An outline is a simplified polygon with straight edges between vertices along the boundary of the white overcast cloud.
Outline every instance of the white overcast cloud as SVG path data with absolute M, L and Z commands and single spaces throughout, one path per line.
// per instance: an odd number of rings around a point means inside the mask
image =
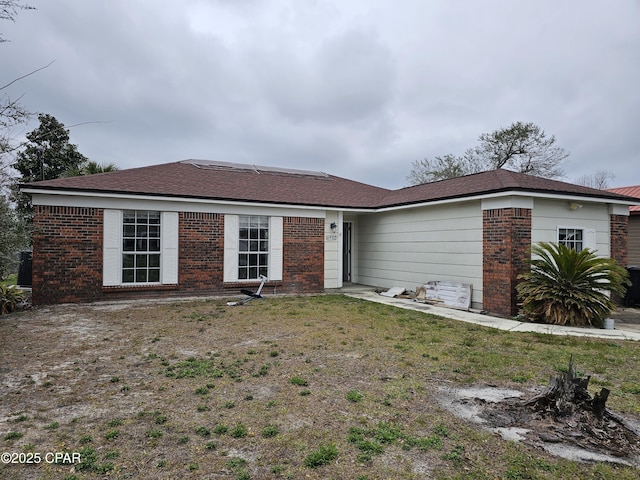
M 612 186 L 640 184 L 640 6 L 639 0 L 484 0 L 397 0 L 199 0 L 112 0 L 106 1 L 28 0 L 37 10 L 20 12 L 15 23 L 0 22 L 0 32 L 11 42 L 0 44 L 0 85 L 53 61 L 51 66 L 13 85 L 8 93 L 14 98 L 24 94 L 22 102 L 31 111 L 51 114 L 68 126 L 90 122 L 70 128 L 71 140 L 88 158 L 126 168 L 196 158 L 318 170 L 387 188 L 404 187 L 412 161 L 449 153 L 460 154 L 476 144 L 478 136 L 518 121 L 535 122 L 570 152 L 565 181 L 606 169 L 616 174 Z M 38 126 L 34 120 L 22 133 Z

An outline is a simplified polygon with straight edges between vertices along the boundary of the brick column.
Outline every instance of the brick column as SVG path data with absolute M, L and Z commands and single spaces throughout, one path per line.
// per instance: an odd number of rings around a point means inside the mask
M 628 216 L 611 214 L 610 217 L 610 247 L 611 251 L 610 255 L 612 259 L 616 260 L 621 266 L 626 267 L 627 265 L 628 251 Z
M 517 296 L 515 288 L 518 282 L 518 275 L 525 272 L 529 268 L 528 261 L 530 257 L 531 237 L 531 209 L 525 208 L 498 208 L 483 210 L 483 309 L 487 312 L 503 316 L 511 316 L 518 313 Z
M 623 267 L 627 268 L 628 256 L 628 221 L 629 217 L 625 215 L 610 214 L 610 257 L 619 263 Z M 612 299 L 618 305 L 623 305 L 623 299 L 613 294 Z

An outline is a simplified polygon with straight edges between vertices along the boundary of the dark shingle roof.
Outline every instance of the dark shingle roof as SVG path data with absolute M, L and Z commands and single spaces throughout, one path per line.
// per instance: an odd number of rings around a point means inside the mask
M 511 191 L 565 194 L 619 200 L 629 200 L 624 195 L 500 169 L 396 190 L 389 190 L 319 172 L 263 167 L 197 160 L 186 160 L 179 162 L 156 165 L 88 176 L 70 177 L 31 183 L 21 186 L 34 189 L 117 194 L 143 195 L 297 205 L 344 208 L 372 209 Z
M 622 196 L 614 193 L 550 179 L 535 176 L 503 169 L 499 169 L 405 188 L 391 192 L 381 201 L 381 205 L 389 206 L 481 195 L 510 191 L 562 194 L 622 200 Z
M 336 207 L 365 208 L 375 204 L 388 190 L 318 172 L 291 170 L 195 160 L 186 160 L 178 162 L 156 165 L 87 176 L 69 177 L 26 184 L 30 188 L 144 195 L 284 204 Z

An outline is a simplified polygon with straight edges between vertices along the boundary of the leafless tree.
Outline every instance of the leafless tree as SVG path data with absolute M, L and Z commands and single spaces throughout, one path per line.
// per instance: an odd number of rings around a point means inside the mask
M 575 182 L 575 184 L 603 190 L 609 188 L 609 181 L 615 180 L 615 174 L 610 171 L 598 170 L 595 174 L 589 175 L 584 175 L 578 178 Z

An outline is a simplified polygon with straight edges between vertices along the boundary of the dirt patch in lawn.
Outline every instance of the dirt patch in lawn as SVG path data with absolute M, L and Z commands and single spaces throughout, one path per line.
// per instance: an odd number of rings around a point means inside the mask
M 522 442 L 570 460 L 613 462 L 640 468 L 640 424 L 632 418 L 617 415 L 607 411 L 604 418 L 598 418 L 591 412 L 578 409 L 572 414 L 564 416 L 537 411 L 526 403 L 535 396 L 530 392 L 499 388 L 491 386 L 475 386 L 471 387 L 443 389 L 439 401 L 441 405 L 460 417 L 498 434 L 505 439 Z
M 0 440 L 3 452 L 13 453 L 16 460 L 32 460 L 31 464 L 0 463 L 1 479 L 114 478 L 351 478 L 356 479 L 499 478 L 634 478 L 638 472 L 631 462 L 619 464 L 600 458 L 586 466 L 559 458 L 533 441 L 513 442 L 448 408 L 455 404 L 473 406 L 486 422 L 501 428 L 497 419 L 512 413 L 504 400 L 501 414 L 488 414 L 491 402 L 476 395 L 461 397 L 458 391 L 493 377 L 496 387 L 505 391 L 531 391 L 543 384 L 550 365 L 566 364 L 566 349 L 578 350 L 578 358 L 595 358 L 596 380 L 611 382 L 612 391 L 623 390 L 610 401 L 637 422 L 640 410 L 637 345 L 627 342 L 553 338 L 531 334 L 512 334 L 338 296 L 268 298 L 237 307 L 226 306 L 226 300 L 47 307 L 0 317 Z M 80 459 L 46 462 L 45 453 L 79 453 Z M 607 378 L 608 364 L 626 365 L 621 372 Z M 522 427 L 536 431 L 529 422 Z

